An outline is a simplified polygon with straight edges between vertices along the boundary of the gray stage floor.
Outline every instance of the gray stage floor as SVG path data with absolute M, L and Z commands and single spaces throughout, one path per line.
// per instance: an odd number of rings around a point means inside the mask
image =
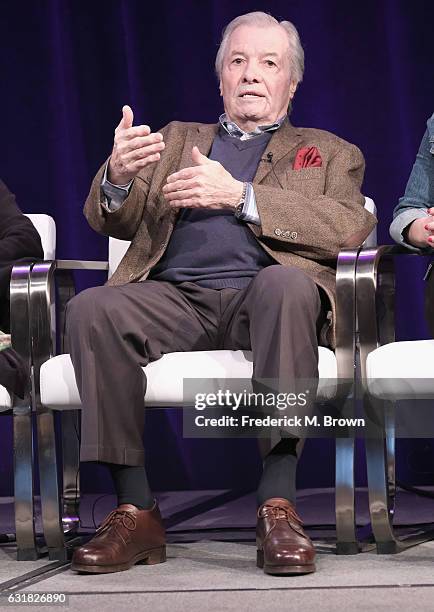
M 14 543 L 0 546 L 0 590 L 4 592 L 0 604 L 3 610 L 10 606 L 6 597 L 12 593 L 67 593 L 68 599 L 67 610 L 82 610 L 87 606 L 105 610 L 122 610 L 181 611 L 270 610 L 314 610 L 316 606 L 323 612 L 342 610 L 393 610 L 407 606 L 414 610 L 434 610 L 434 541 L 411 548 L 397 555 L 379 556 L 372 549 L 355 556 L 338 556 L 334 555 L 333 506 L 333 492 L 324 490 L 300 491 L 298 506 L 318 551 L 317 572 L 308 576 L 290 577 L 265 576 L 255 565 L 254 521 L 255 504 L 254 495 L 237 497 L 235 493 L 223 491 L 177 492 L 159 495 L 160 505 L 169 529 L 168 561 L 163 565 L 149 566 L 139 565 L 126 572 L 98 576 L 78 575 L 71 571 L 68 564 L 55 563 L 43 558 L 35 562 L 16 562 Z M 434 522 L 434 501 L 399 492 L 398 498 L 397 524 Z M 95 497 L 87 496 L 82 503 L 83 532 L 90 532 Z M 114 505 L 114 497 L 108 496 L 98 500 L 94 509 L 97 524 Z M 0 506 L 0 531 L 11 531 L 10 503 L 5 499 Z M 362 526 L 366 521 L 366 494 L 362 491 L 358 496 L 360 511 L 357 522 Z M 13 609 L 61 609 L 53 606 L 17 606 Z

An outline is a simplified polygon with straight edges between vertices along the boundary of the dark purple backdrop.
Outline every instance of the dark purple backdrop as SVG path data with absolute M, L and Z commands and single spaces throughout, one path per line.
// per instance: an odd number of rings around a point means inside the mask
M 298 28 L 306 54 L 306 76 L 296 96 L 292 120 L 297 125 L 325 128 L 357 144 L 365 154 L 367 165 L 364 192 L 376 200 L 379 218 L 379 241 L 389 243 L 388 228 L 393 207 L 402 194 L 427 120 L 434 110 L 434 3 L 430 0 L 366 0 L 356 3 L 341 0 L 211 1 L 146 2 L 138 0 L 43 0 L 36 2 L 3 3 L 0 18 L 0 97 L 3 144 L 0 154 L 0 176 L 17 195 L 21 208 L 27 212 L 47 212 L 55 218 L 58 231 L 58 257 L 66 258 L 106 259 L 106 240 L 92 232 L 82 215 L 82 206 L 94 174 L 111 149 L 112 133 L 120 118 L 122 104 L 131 104 L 137 123 L 149 123 L 155 131 L 172 119 L 215 122 L 222 109 L 213 67 L 221 30 L 234 16 L 254 10 L 264 10 L 279 18 L 291 19 Z M 159 489 L 254 486 L 260 470 L 254 442 L 235 443 L 184 441 L 180 435 L 179 415 L 159 412 L 149 416 L 147 441 L 149 469 L 153 486 Z M 399 280 L 398 336 L 403 339 L 427 336 L 421 313 L 423 260 L 404 264 Z M 305 446 L 299 480 L 302 486 L 331 485 L 334 461 L 331 443 L 315 441 Z M 434 470 L 422 464 L 433 453 L 431 443 L 401 444 L 400 467 L 404 478 L 418 482 L 431 482 Z M 10 430 L 2 421 L 0 493 L 11 491 Z M 95 484 L 95 468 L 83 470 L 85 487 L 95 490 L 107 485 Z

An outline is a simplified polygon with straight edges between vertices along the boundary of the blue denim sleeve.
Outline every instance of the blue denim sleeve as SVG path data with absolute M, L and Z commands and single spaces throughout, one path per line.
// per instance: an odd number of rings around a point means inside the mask
M 416 251 L 423 252 L 423 250 L 416 248 L 405 241 L 403 234 L 404 231 L 414 220 L 425 216 L 427 209 L 434 206 L 434 115 L 427 121 L 427 129 L 422 139 L 416 159 L 406 187 L 405 194 L 399 201 L 393 212 L 393 219 L 390 229 L 390 235 L 397 242 L 406 246 L 410 249 Z
M 434 115 L 427 121 L 427 129 L 424 135 L 411 173 L 408 181 L 404 196 L 400 200 L 393 213 L 393 218 L 395 218 L 403 212 L 411 208 L 425 209 L 434 206 Z

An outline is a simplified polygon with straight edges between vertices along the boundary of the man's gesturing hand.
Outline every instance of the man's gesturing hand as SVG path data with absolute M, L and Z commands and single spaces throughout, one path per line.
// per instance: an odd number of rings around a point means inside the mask
M 434 248 L 434 208 L 430 208 L 426 211 L 429 216 L 414 220 L 411 224 L 408 231 L 408 242 L 417 247 L 423 248 L 428 246 Z
M 224 208 L 236 208 L 241 198 L 243 190 L 243 183 L 234 179 L 219 162 L 210 160 L 200 152 L 196 145 L 192 150 L 192 159 L 195 166 L 179 171 L 168 176 L 166 184 L 163 188 L 163 194 L 173 208 L 179 208 L 183 207 L 219 209 Z
M 115 185 L 125 185 L 136 176 L 140 169 L 151 163 L 160 160 L 160 153 L 164 148 L 163 135 L 160 133 L 151 133 L 150 127 L 146 125 L 142 125 L 133 127 L 133 111 L 129 106 L 125 105 L 122 109 L 123 116 L 115 131 L 114 144 L 108 168 L 108 180 Z

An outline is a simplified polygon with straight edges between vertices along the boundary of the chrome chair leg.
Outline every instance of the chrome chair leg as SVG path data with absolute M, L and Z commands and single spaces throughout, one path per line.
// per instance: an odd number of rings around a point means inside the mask
M 61 414 L 62 436 L 63 468 L 63 516 L 62 520 L 64 533 L 76 532 L 79 527 L 79 506 L 80 498 L 79 475 L 79 438 L 80 414 L 78 410 L 66 411 Z
M 356 347 L 356 308 L 355 277 L 356 265 L 359 249 L 347 249 L 339 253 L 336 280 L 337 306 L 336 351 L 338 382 L 338 396 L 336 401 L 340 404 L 339 412 L 349 407 L 352 413 L 354 412 L 355 400 L 354 385 L 355 381 Z M 353 437 L 336 438 L 335 453 L 335 499 L 336 533 L 337 537 L 336 548 L 336 554 L 357 554 L 360 550 L 356 530 L 355 491 L 355 475 L 354 471 L 355 455 L 355 441 Z
M 367 468 L 369 503 L 372 530 L 375 538 L 378 554 L 391 554 L 399 552 L 403 548 L 402 544 L 395 536 L 392 524 L 390 510 L 388 460 L 386 446 L 386 432 L 384 424 L 385 407 L 384 403 L 374 398 L 365 399 L 366 412 L 374 423 L 367 435 L 365 441 Z
M 34 517 L 33 463 L 32 420 L 31 406 L 29 401 L 20 400 L 14 402 L 13 413 L 14 463 L 14 485 L 15 507 L 15 524 L 17 551 L 17 557 L 18 561 L 35 560 L 39 557 L 36 543 Z
M 396 446 L 395 435 L 395 422 L 393 408 L 389 403 L 386 407 L 385 416 L 385 431 L 386 435 L 385 440 L 386 447 L 388 484 L 388 496 L 389 502 L 388 504 L 390 519 L 393 520 L 394 513 L 395 509 L 396 489 L 395 460 L 395 450 Z
M 60 492 L 59 488 L 55 432 L 54 414 L 50 409 L 38 411 L 37 419 L 40 486 L 42 517 L 45 539 L 50 559 L 66 561 L 68 557 L 65 543 L 60 505 Z
M 66 548 L 62 522 L 58 476 L 59 472 L 56 445 L 55 421 L 53 411 L 40 405 L 40 365 L 54 353 L 55 323 L 54 302 L 54 281 L 55 265 L 51 262 L 43 262 L 32 269 L 30 284 L 31 337 L 39 339 L 33 346 L 34 387 L 35 393 L 34 401 L 37 418 L 37 427 L 40 487 L 42 519 L 45 539 L 50 559 L 57 560 L 67 560 L 68 552 Z
M 71 546 L 76 537 L 66 539 L 65 534 L 74 536 L 76 530 L 70 530 L 68 524 L 62 525 L 61 501 L 59 491 L 58 477 L 59 473 L 56 449 L 56 437 L 55 420 L 53 411 L 41 405 L 40 390 L 40 369 L 43 363 L 55 354 L 56 303 L 54 278 L 57 274 L 59 293 L 59 309 L 60 329 L 64 328 L 65 307 L 68 300 L 74 293 L 74 284 L 71 274 L 73 269 L 108 270 L 108 262 L 46 261 L 33 265 L 30 286 L 31 336 L 34 340 L 33 349 L 34 383 L 35 395 L 34 402 L 37 415 L 37 425 L 42 514 L 45 537 L 51 559 L 66 560 L 72 551 Z M 77 489 L 78 446 L 74 430 L 74 441 L 71 448 L 66 451 L 65 497 L 68 513 L 70 509 L 70 501 L 76 497 Z M 64 430 L 72 431 L 69 425 Z M 73 525 L 78 524 L 74 518 Z
M 356 554 L 360 552 L 360 547 L 356 536 L 355 497 L 354 461 L 355 451 L 355 438 L 336 438 L 335 491 L 336 531 L 337 536 L 336 553 L 342 555 Z
M 23 400 L 13 396 L 13 426 L 14 472 L 15 518 L 17 553 L 17 560 L 36 560 L 39 555 L 36 540 L 34 515 L 33 452 L 32 402 L 28 392 Z M 28 368 L 30 377 L 31 357 L 30 326 L 29 321 L 29 281 L 31 269 L 31 264 L 15 265 L 11 272 L 10 293 L 11 335 L 13 348 L 22 357 Z

